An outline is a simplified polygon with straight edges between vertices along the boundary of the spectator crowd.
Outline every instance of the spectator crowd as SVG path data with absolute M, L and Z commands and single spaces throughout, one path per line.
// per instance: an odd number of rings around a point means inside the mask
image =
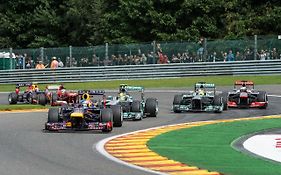
M 124 53 L 112 54 L 107 58 L 101 58 L 95 54 L 92 55 L 92 57 L 83 57 L 79 59 L 75 59 L 74 57 L 67 57 L 63 60 L 54 56 L 49 59 L 45 59 L 39 58 L 33 59 L 26 54 L 15 54 L 16 64 L 16 68 L 21 69 L 29 69 L 34 68 L 39 69 L 43 69 L 47 68 L 56 69 L 64 67 L 77 67 L 94 66 L 129 65 L 157 64 L 182 63 L 205 62 L 216 62 L 220 61 L 225 62 L 233 61 L 258 60 L 266 60 L 281 59 L 281 54 L 275 47 L 269 50 L 265 49 L 258 50 L 254 56 L 254 49 L 246 48 L 245 50 L 235 51 L 231 49 L 227 50 L 209 52 L 205 52 L 203 45 L 200 39 L 199 47 L 197 51 L 191 51 L 187 50 L 183 52 L 173 53 L 166 54 L 162 49 L 160 43 L 156 45 L 156 51 L 148 51 L 147 53 L 143 53 L 139 50 L 138 54 L 130 54 Z

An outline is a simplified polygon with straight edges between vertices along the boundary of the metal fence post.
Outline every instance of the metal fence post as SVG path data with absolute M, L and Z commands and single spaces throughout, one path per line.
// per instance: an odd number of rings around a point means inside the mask
M 153 44 L 153 63 L 151 64 L 155 64 L 155 61 L 156 57 L 155 59 L 156 53 L 156 41 L 154 39 Z
M 204 38 L 204 45 L 203 46 L 204 48 L 203 57 L 205 63 L 207 61 L 206 57 L 207 59 L 207 38 Z
M 254 35 L 254 60 L 258 59 L 257 58 L 257 35 Z
M 11 48 L 9 48 L 9 58 L 10 56 L 9 61 L 10 65 L 10 69 L 13 69 L 13 63 L 12 65 L 13 61 L 12 59 L 13 57 L 13 49 Z M 5 59 L 6 59 L 6 58 L 5 57 Z
M 70 44 L 69 49 L 69 62 L 71 68 L 72 66 L 72 46 Z
M 12 58 L 13 49 L 11 48 L 9 48 L 9 58 Z
M 108 60 L 108 43 L 106 43 L 105 46 L 105 60 Z
M 44 57 L 44 48 L 42 47 L 40 47 L 40 60 L 43 61 Z

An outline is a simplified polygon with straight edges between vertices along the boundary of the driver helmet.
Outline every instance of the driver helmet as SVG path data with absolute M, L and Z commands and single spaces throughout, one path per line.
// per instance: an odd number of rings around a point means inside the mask
M 61 93 L 63 94 L 67 91 L 65 89 L 61 89 Z
M 126 94 L 122 92 L 119 94 L 120 100 L 124 101 L 125 99 L 126 101 Z
M 121 88 L 120 92 L 122 93 L 126 93 L 126 89 L 125 88 Z
M 247 90 L 247 88 L 245 87 L 241 87 L 240 90 L 242 92 L 246 92 Z
M 199 89 L 198 91 L 199 95 L 204 95 L 205 94 L 204 89 Z
M 82 102 L 82 106 L 83 108 L 87 108 L 92 107 L 92 102 L 89 100 L 83 100 Z
M 198 94 L 200 95 L 204 95 L 205 93 L 205 91 L 203 85 L 201 85 L 198 90 Z

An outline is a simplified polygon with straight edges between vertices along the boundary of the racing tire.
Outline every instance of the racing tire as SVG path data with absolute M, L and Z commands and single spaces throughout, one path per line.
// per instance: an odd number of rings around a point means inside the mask
M 31 92 L 29 93 L 28 93 L 26 97 L 26 101 L 30 104 L 34 103 L 33 102 L 33 93 Z
M 141 105 L 140 101 L 133 101 L 131 105 L 131 112 L 141 112 Z
M 259 91 L 259 94 L 257 96 L 257 101 L 260 102 L 267 102 L 268 100 L 267 93 L 264 91 Z M 267 104 L 266 103 L 265 105 L 258 108 L 262 109 L 266 109 L 267 108 Z
M 52 106 L 58 99 L 58 94 L 54 93 L 51 95 L 51 102 L 50 102 Z
M 156 117 L 158 113 L 158 102 L 156 98 L 148 98 L 147 100 L 146 98 L 145 109 L 146 113 L 150 114 L 148 115 L 146 116 L 152 117 Z
M 122 102 L 118 104 L 122 106 L 123 113 L 124 112 L 130 112 L 130 103 L 128 102 Z
M 213 105 L 218 106 L 219 106 L 223 105 L 222 96 L 218 95 L 215 95 L 213 101 Z M 223 111 L 217 110 L 219 111 L 215 111 L 215 112 L 220 113 Z
M 36 93 L 32 93 L 31 95 L 32 99 L 31 104 L 32 102 L 33 104 L 35 99 L 37 103 L 38 99 L 38 95 Z
M 18 95 L 18 102 L 24 102 L 23 95 Z
M 48 123 L 55 123 L 59 122 L 59 108 L 50 108 L 48 112 Z
M 182 100 L 182 95 L 180 94 L 178 94 L 174 96 L 173 105 L 174 106 L 175 105 L 180 105 L 180 104 Z M 174 107 L 173 107 L 173 111 L 176 113 L 180 113 L 181 111 L 177 109 Z
M 113 126 L 116 127 L 121 127 L 123 123 L 123 118 L 122 107 L 119 105 L 112 105 L 111 107 L 113 114 Z
M 102 110 L 101 113 L 101 121 L 102 123 L 106 123 L 111 122 L 112 124 L 113 120 L 113 113 L 112 109 L 108 108 L 106 108 Z M 109 128 L 107 127 L 104 129 L 102 129 L 102 132 L 111 132 L 113 128 L 112 127 L 111 125 Z
M 223 104 L 222 99 L 222 97 L 218 95 L 215 95 L 213 100 L 213 104 L 217 106 L 221 106 Z
M 38 103 L 41 105 L 45 106 L 47 103 L 47 96 L 46 98 L 45 94 L 38 94 Z
M 229 97 L 228 92 L 224 92 L 220 95 L 222 96 L 223 110 L 228 110 L 228 101 Z
M 13 92 L 9 94 L 8 97 L 9 104 L 17 104 L 18 99 L 18 95 L 14 92 Z

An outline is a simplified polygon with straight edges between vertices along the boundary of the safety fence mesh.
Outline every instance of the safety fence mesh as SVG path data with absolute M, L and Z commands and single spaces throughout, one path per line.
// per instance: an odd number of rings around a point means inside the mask
M 220 39 L 218 40 L 206 39 L 196 42 L 187 41 L 159 42 L 156 41 L 144 43 L 120 44 L 108 44 L 96 46 L 80 47 L 73 47 L 45 48 L 23 49 L 0 49 L 0 69 L 23 68 L 34 68 L 39 61 L 43 61 L 48 68 L 53 57 L 55 57 L 63 62 L 64 67 L 76 67 L 93 66 L 116 65 L 154 64 L 197 62 L 235 61 L 252 60 L 261 60 L 280 59 L 281 49 L 281 40 L 276 36 L 253 36 L 239 39 L 240 40 L 226 40 Z M 9 64 L 16 64 L 13 66 L 2 66 L 4 65 L 8 65 L 7 60 L 1 59 L 8 56 L 4 53 L 12 53 L 15 55 L 9 54 L 9 58 L 16 60 L 10 61 Z M 232 58 L 228 55 L 233 54 Z

